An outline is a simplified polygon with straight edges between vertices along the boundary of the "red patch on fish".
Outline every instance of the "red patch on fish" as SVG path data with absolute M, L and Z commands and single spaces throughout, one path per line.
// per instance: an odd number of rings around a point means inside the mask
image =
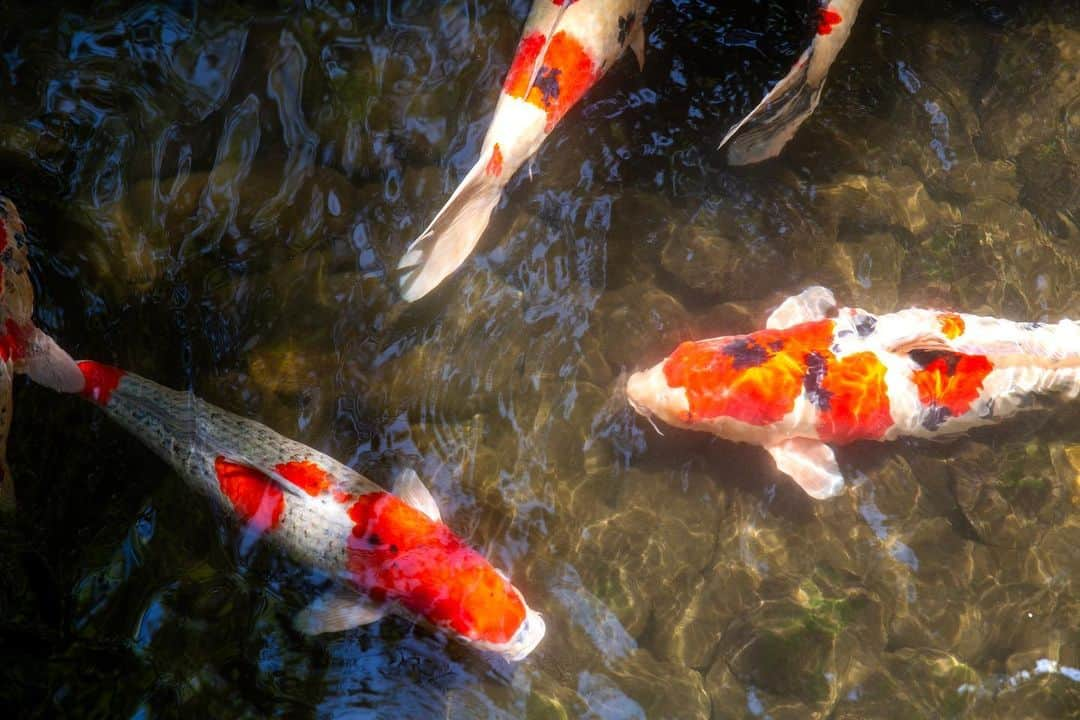
M 521 39 L 510 69 L 504 82 L 504 91 L 514 97 L 522 97 L 527 89 L 538 56 L 544 45 L 546 38 L 544 34 L 538 32 L 526 36 Z
M 447 627 L 466 637 L 493 643 L 508 642 L 525 619 L 525 606 L 509 582 L 500 576 L 486 559 L 453 534 L 445 524 L 433 520 L 388 492 L 363 494 L 348 511 L 355 524 L 349 543 L 349 569 L 356 584 L 376 600 L 390 599 L 439 626 Z
M 255 530 L 261 532 L 274 529 L 279 525 L 285 508 L 284 492 L 265 474 L 248 466 L 234 463 L 219 455 L 215 460 L 215 471 L 221 491 L 229 500 L 237 514 Z
M 310 461 L 294 461 L 275 466 L 275 471 L 284 478 L 312 496 L 316 496 L 324 492 L 331 485 L 331 479 L 328 473 L 315 463 Z
M 0 360 L 19 360 L 25 357 L 26 351 L 26 345 L 34 325 L 20 326 L 9 317 L 5 322 L 3 331 L 0 335 Z
M 81 392 L 83 397 L 103 407 L 108 405 L 112 394 L 118 386 L 125 373 L 121 369 L 90 361 L 82 361 L 77 364 L 84 377 L 84 386 Z
M 820 411 L 817 423 L 818 436 L 824 441 L 841 444 L 863 439 L 880 439 L 893 424 L 885 379 L 886 369 L 873 352 L 860 352 L 835 360 L 828 361 L 821 383 L 821 388 L 826 399 Z
M 0 252 L 6 249 L 8 244 L 8 225 L 6 219 L 0 219 Z M 2 272 L 2 266 L 0 266 L 0 272 Z
M 826 8 L 820 12 L 818 25 L 817 34 L 822 35 L 827 35 L 831 33 L 834 26 L 842 22 L 843 18 L 840 14 L 832 10 Z
M 954 339 L 962 335 L 965 329 L 965 324 L 963 318 L 959 315 L 952 313 L 946 313 L 938 316 L 938 323 L 943 334 L 950 340 Z
M 499 144 L 495 142 L 491 158 L 485 169 L 487 175 L 494 177 L 501 175 L 503 167 L 503 158 Z
M 807 369 L 807 357 L 814 354 L 830 358 L 834 321 L 825 320 L 802 324 L 782 330 L 763 330 L 747 335 L 700 342 L 684 342 L 665 362 L 663 370 L 669 387 L 685 387 L 689 407 L 688 423 L 724 416 L 755 425 L 767 425 L 777 422 L 793 409 L 795 400 L 802 392 Z
M 983 380 L 993 370 L 993 366 L 986 356 L 955 353 L 942 353 L 925 364 L 923 368 L 913 373 L 913 379 L 918 389 L 920 401 L 923 405 L 948 409 L 951 417 L 959 417 L 968 411 L 981 392 Z

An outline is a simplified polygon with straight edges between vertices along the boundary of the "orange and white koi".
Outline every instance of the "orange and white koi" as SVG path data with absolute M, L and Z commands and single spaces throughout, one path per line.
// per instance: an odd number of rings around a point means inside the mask
M 818 105 L 828 72 L 849 36 L 863 0 L 821 0 L 814 19 L 814 36 L 809 46 L 796 62 L 788 74 L 777 83 L 751 112 L 730 129 L 721 141 L 719 147 L 728 146 L 728 160 L 735 165 L 751 164 L 775 157 L 794 136 L 799 128 L 810 116 Z
M 62 392 L 75 392 L 82 386 L 82 377 L 70 356 L 33 324 L 34 293 L 30 279 L 26 245 L 26 229 L 12 200 L 0 195 L 0 506 L 11 508 L 15 502 L 14 487 L 6 459 L 6 451 L 13 406 L 13 379 L 15 373 L 26 373 L 34 381 Z
M 745 335 L 684 342 L 663 362 L 629 377 L 626 390 L 630 404 L 639 412 L 673 426 L 709 432 L 726 439 L 762 445 L 774 459 L 779 470 L 793 478 L 809 495 L 823 500 L 843 491 L 843 478 L 831 446 L 862 440 L 888 441 L 902 437 L 943 438 L 1006 419 L 1022 410 L 1038 406 L 1034 399 L 1052 395 L 1074 398 L 1080 393 L 1080 324 L 1065 319 L 1055 324 L 1015 322 L 996 318 L 915 308 L 877 316 L 857 308 L 837 308 L 831 291 L 813 286 L 782 303 L 770 316 L 765 329 Z
M 542 639 L 546 625 L 509 580 L 441 521 L 436 503 L 414 472 L 406 471 L 397 478 L 393 494 L 330 457 L 278 434 L 260 423 L 231 414 L 188 393 L 170 390 L 131 373 L 92 362 L 80 362 L 85 384 L 81 393 L 175 468 L 194 489 L 212 498 L 258 536 L 266 536 L 304 566 L 328 574 L 336 587 L 297 615 L 296 628 L 308 633 L 339 631 L 373 622 L 390 611 L 421 620 L 478 648 L 518 661 L 528 655 Z
M 428 227 L 411 243 L 399 263 L 401 295 L 409 302 L 422 298 L 462 264 L 480 240 L 503 189 L 517 170 L 534 154 L 559 121 L 602 76 L 629 46 L 643 63 L 644 43 L 643 20 L 650 0 L 535 0 L 504 84 L 478 160 Z

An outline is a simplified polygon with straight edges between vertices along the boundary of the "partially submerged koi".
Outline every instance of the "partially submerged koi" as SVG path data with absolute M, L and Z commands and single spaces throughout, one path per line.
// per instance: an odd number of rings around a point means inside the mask
M 14 486 L 5 455 L 13 407 L 13 379 L 15 373 L 25 373 L 38 383 L 62 392 L 75 392 L 82 387 L 82 377 L 71 357 L 33 323 L 34 295 L 30 279 L 26 245 L 26 229 L 13 202 L 0 194 L 0 507 L 11 508 L 15 504 Z
M 462 264 L 480 240 L 503 189 L 513 175 L 536 151 L 569 109 L 602 77 L 629 46 L 642 64 L 644 56 L 643 20 L 650 0 L 535 0 L 481 149 L 481 156 L 428 227 L 411 243 L 399 263 L 401 295 L 409 302 L 422 298 Z
M 812 286 L 781 304 L 769 317 L 765 329 L 750 334 L 684 342 L 660 364 L 631 376 L 626 386 L 629 403 L 640 413 L 677 427 L 709 432 L 729 440 L 759 444 L 770 453 L 780 471 L 792 477 L 809 495 L 823 500 L 842 492 L 844 480 L 831 446 L 862 440 L 888 441 L 903 437 L 942 438 L 997 422 L 1037 405 L 1032 399 L 1052 394 L 1074 399 L 1080 392 L 1080 325 L 1070 320 L 1044 324 L 914 308 L 877 316 L 857 308 L 838 308 L 830 290 Z
M 786 76 L 779 81 L 750 113 L 729 130 L 720 143 L 721 150 L 727 144 L 729 162 L 736 165 L 750 164 L 776 157 L 818 106 L 828 72 L 847 40 L 863 0 L 820 0 L 818 11 L 814 17 L 814 35 L 810 44 Z
M 372 623 L 390 611 L 423 621 L 474 646 L 516 661 L 525 658 L 542 639 L 546 625 L 509 580 L 442 523 L 435 501 L 413 471 L 401 473 L 391 494 L 333 458 L 278 434 L 263 425 L 224 411 L 188 393 L 171 390 L 130 373 L 92 362 L 80 362 L 85 396 L 169 463 L 196 490 L 212 498 L 255 533 L 266 536 L 304 566 L 324 572 L 334 580 L 335 588 L 297 615 L 295 626 L 307 634 L 337 631 Z

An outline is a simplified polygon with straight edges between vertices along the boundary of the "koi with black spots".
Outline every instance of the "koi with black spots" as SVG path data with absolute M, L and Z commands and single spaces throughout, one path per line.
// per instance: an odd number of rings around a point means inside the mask
M 974 427 L 996 423 L 1026 409 L 1038 407 L 1033 398 L 1080 395 L 1080 324 L 1067 319 L 1049 325 L 916 308 L 876 316 L 859 308 L 838 308 L 830 290 L 813 286 L 783 302 L 769 317 L 765 329 L 745 335 L 683 342 L 669 357 L 651 368 L 631 375 L 625 388 L 630 405 L 640 413 L 673 426 L 708 432 L 729 440 L 759 444 L 771 454 L 778 468 L 812 497 L 823 499 L 841 494 L 845 484 L 832 447 L 862 440 L 888 441 L 904 437 L 936 439 L 960 434 Z
M 399 263 L 399 283 L 403 299 L 412 302 L 426 295 L 462 264 L 480 240 L 504 188 L 516 171 L 533 155 L 563 117 L 629 47 L 643 64 L 645 38 L 642 21 L 651 0 L 535 0 L 503 87 L 477 161 L 427 228 L 411 243 Z

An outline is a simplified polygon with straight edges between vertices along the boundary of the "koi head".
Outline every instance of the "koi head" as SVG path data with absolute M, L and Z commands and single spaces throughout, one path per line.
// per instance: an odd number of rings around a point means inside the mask
M 626 395 L 628 403 L 636 412 L 652 422 L 657 418 L 670 425 L 677 426 L 684 425 L 689 418 L 689 405 L 687 395 L 684 388 L 670 386 L 664 372 L 665 361 L 645 370 L 631 374 L 626 383 Z
M 377 492 L 361 496 L 348 510 L 355 527 L 349 542 L 348 569 L 354 584 L 374 599 L 390 601 L 439 628 L 479 648 L 497 653 L 512 661 L 521 660 L 529 654 L 544 636 L 545 626 L 540 615 L 528 607 L 520 591 L 482 556 L 458 537 L 444 524 L 389 493 Z

